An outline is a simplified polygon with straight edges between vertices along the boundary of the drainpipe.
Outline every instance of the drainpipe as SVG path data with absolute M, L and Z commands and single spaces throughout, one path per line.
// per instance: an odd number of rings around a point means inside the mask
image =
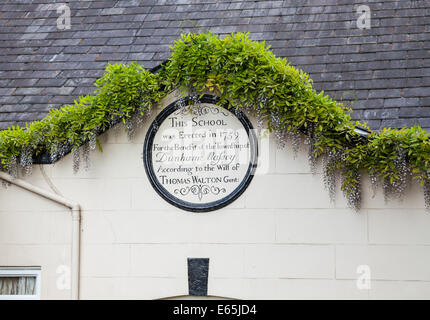
M 60 204 L 71 209 L 72 219 L 72 240 L 71 261 L 72 265 L 71 284 L 72 282 L 71 291 L 71 297 L 74 301 L 79 299 L 79 285 L 80 263 L 80 223 L 81 211 L 80 206 L 78 203 L 40 188 L 18 178 L 14 178 L 9 174 L 0 171 L 0 179 L 1 179 L 24 189 L 45 198 Z

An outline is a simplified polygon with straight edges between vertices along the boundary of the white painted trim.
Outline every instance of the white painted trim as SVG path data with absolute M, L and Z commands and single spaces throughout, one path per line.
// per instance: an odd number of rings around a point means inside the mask
M 24 277 L 22 276 L 33 277 L 33 275 L 36 279 L 36 286 L 35 290 L 36 294 L 34 295 L 0 295 L 0 300 L 40 300 L 41 284 L 41 269 L 32 267 L 0 267 L 0 278 L 11 277 Z

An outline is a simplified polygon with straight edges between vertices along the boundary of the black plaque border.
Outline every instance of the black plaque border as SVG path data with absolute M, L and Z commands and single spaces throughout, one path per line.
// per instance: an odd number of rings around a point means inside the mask
M 158 180 L 153 169 L 152 158 L 152 146 L 154 138 L 162 122 L 172 113 L 179 109 L 185 102 L 186 106 L 195 101 L 189 95 L 170 104 L 160 112 L 149 128 L 145 140 L 143 150 L 143 158 L 145 170 L 152 186 L 161 197 L 171 204 L 183 210 L 194 212 L 207 212 L 216 210 L 226 206 L 238 198 L 246 189 L 254 176 L 257 165 L 258 155 L 258 145 L 256 136 L 251 123 L 242 111 L 232 108 L 227 104 L 219 106 L 228 110 L 237 117 L 244 127 L 247 132 L 250 143 L 251 155 L 248 169 L 242 181 L 230 194 L 219 200 L 203 204 L 197 204 L 181 200 L 173 195 L 164 188 Z M 219 98 L 214 96 L 205 94 L 197 100 L 200 102 L 205 103 L 218 104 Z

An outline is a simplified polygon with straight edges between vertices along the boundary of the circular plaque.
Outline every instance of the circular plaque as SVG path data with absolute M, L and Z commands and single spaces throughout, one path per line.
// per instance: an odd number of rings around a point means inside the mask
M 222 106 L 216 105 L 218 98 L 206 95 L 199 99 L 198 103 L 190 107 L 191 97 L 185 97 L 166 107 L 157 117 L 149 128 L 144 145 L 144 166 L 151 183 L 157 192 L 170 203 L 184 210 L 201 212 L 215 210 L 227 205 L 238 197 L 246 189 L 252 178 L 256 167 L 258 154 L 256 137 L 251 124 L 242 112 L 230 109 L 227 105 Z

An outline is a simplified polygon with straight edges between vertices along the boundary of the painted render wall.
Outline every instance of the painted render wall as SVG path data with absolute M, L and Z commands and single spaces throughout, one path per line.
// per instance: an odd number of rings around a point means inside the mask
M 263 161 L 249 187 L 235 202 L 220 210 L 207 213 L 191 213 L 175 208 L 162 199 L 151 186 L 144 170 L 142 154 L 146 132 L 157 112 L 153 112 L 132 141 L 128 141 L 122 128 L 114 128 L 99 137 L 104 152 L 91 151 L 91 169 L 73 174 L 71 153 L 55 164 L 42 166 L 49 178 L 64 197 L 77 201 L 82 208 L 81 298 L 128 298 L 151 299 L 188 294 L 187 257 L 210 258 L 208 295 L 237 298 L 276 299 L 321 298 L 325 299 L 430 298 L 430 216 L 425 213 L 423 196 L 417 184 L 410 189 L 403 202 L 392 201 L 385 205 L 381 189 L 374 198 L 368 180 L 364 181 L 362 211 L 356 213 L 347 208 L 343 195 L 338 191 L 335 204 L 331 204 L 319 170 L 314 176 L 310 171 L 304 144 L 295 159 L 290 144 L 284 149 L 278 149 L 274 138 L 265 139 L 260 147 Z M 68 299 L 71 291 L 59 289 L 57 267 L 70 264 L 71 217 L 69 210 L 15 187 L 0 190 L 0 266 L 42 266 L 42 299 Z M 372 278 L 370 290 L 359 290 L 356 286 L 358 265 L 369 265 Z M 32 175 L 23 179 L 42 188 L 50 187 L 36 166 Z M 171 95 L 164 103 L 176 100 Z

